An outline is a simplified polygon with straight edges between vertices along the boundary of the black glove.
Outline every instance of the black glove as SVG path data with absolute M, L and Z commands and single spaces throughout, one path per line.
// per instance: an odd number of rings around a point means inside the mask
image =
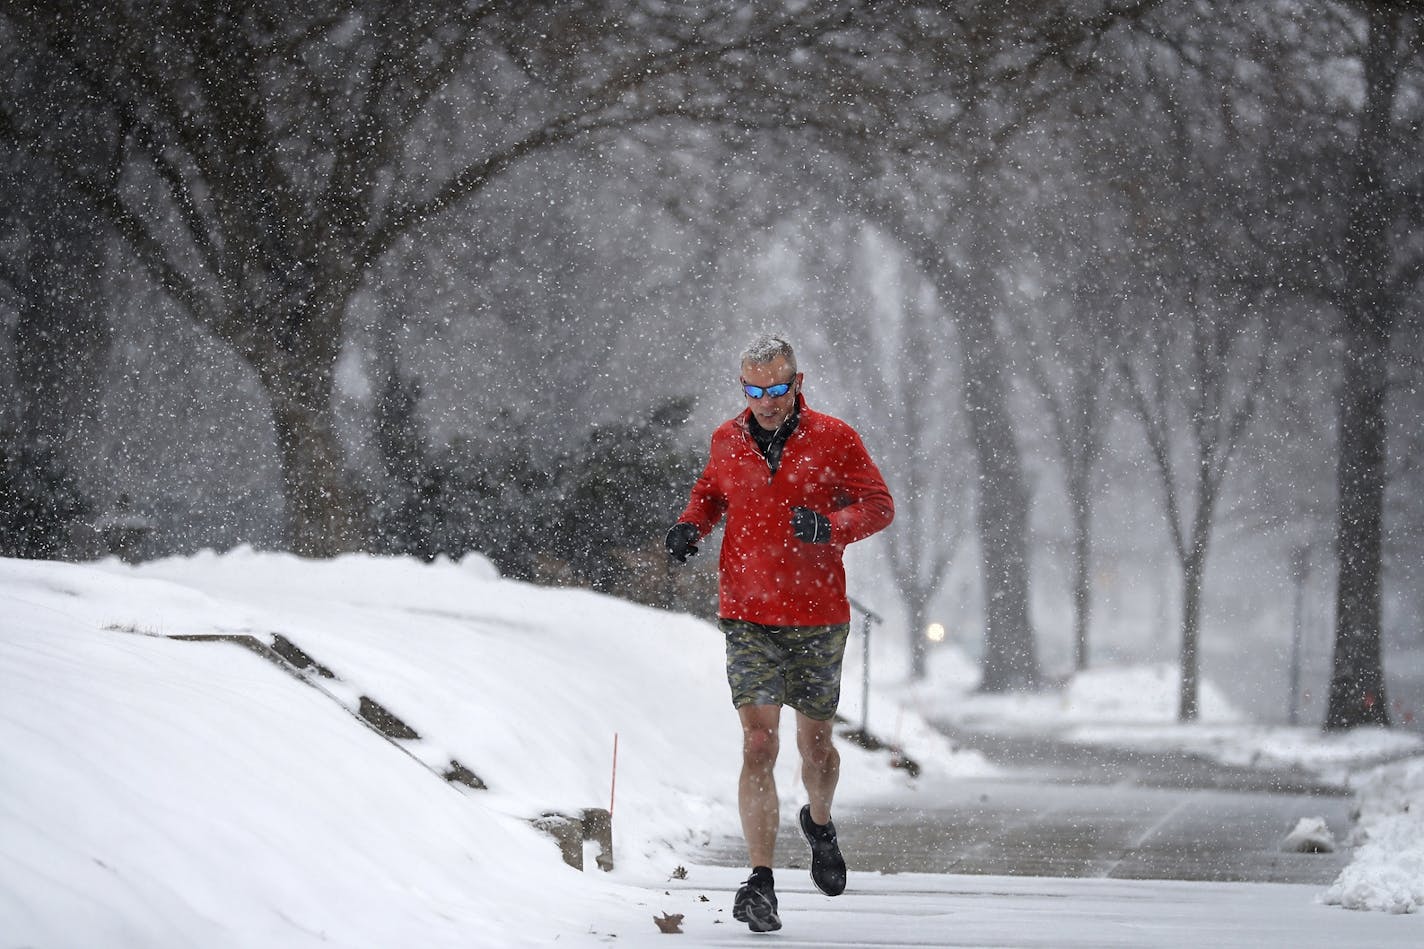
M 665 542 L 669 555 L 679 563 L 686 563 L 689 556 L 695 554 L 699 549 L 696 545 L 700 532 L 696 525 L 686 522 L 679 522 L 671 527 L 667 533 Z
M 829 543 L 831 539 L 831 525 L 828 519 L 821 514 L 805 507 L 796 506 L 792 508 L 791 525 L 793 531 L 797 538 L 804 542 L 811 543 Z

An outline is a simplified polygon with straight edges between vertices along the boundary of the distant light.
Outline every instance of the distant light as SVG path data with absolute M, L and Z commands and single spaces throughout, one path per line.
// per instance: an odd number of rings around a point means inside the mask
M 929 641 L 937 643 L 945 641 L 946 631 L 943 624 L 936 622 L 929 624 L 926 630 L 926 636 Z

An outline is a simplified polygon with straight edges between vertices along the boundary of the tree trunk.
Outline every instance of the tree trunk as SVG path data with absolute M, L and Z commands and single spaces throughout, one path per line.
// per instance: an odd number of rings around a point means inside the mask
M 965 300 L 958 319 L 964 345 L 964 386 L 971 439 L 980 472 L 977 514 L 985 597 L 985 644 L 980 691 L 995 693 L 1036 687 L 1040 677 L 1028 608 L 1029 585 L 1027 552 L 1028 500 L 1013 422 L 1007 406 L 1003 352 L 989 313 Z
M 1199 655 L 1198 651 L 1203 574 L 1205 563 L 1205 548 L 1194 548 L 1184 564 L 1183 609 L 1180 661 L 1180 683 L 1178 721 L 1183 722 L 1193 722 L 1199 717 Z
M 13 422 L 22 443 L 54 447 L 68 461 L 69 441 L 95 417 L 101 376 L 111 340 L 111 330 L 98 298 L 105 242 L 97 224 L 85 216 L 82 205 L 50 183 L 48 176 L 38 176 L 20 211 L 30 235 L 19 267 L 21 275 L 14 339 L 17 409 Z
M 348 480 L 335 427 L 332 406 L 334 355 L 330 358 L 320 357 L 288 361 L 283 368 L 263 374 L 270 400 L 274 429 L 281 460 L 289 548 L 302 556 L 325 557 L 355 550 L 365 533 L 356 494 Z
M 1385 468 L 1385 396 L 1388 350 L 1375 322 L 1356 318 L 1347 321 L 1345 365 L 1339 420 L 1338 502 L 1336 552 L 1338 568 L 1334 656 L 1325 723 L 1327 729 L 1389 724 L 1381 652 L 1381 567 Z
M 910 676 L 913 681 L 922 681 L 927 673 L 927 642 L 926 635 L 929 605 L 929 591 L 916 587 L 907 598 L 909 609 L 909 641 L 911 660 Z
M 1205 571 L 1207 566 L 1213 516 L 1221 480 L 1225 477 L 1225 465 L 1218 469 L 1213 461 L 1214 453 L 1202 446 L 1197 471 L 1196 503 L 1189 533 L 1186 538 L 1185 555 L 1181 559 L 1183 570 L 1183 607 L 1179 707 L 1178 718 L 1179 722 L 1193 722 L 1199 717 L 1199 646 Z
M 979 474 L 976 519 L 980 542 L 985 621 L 985 639 L 980 690 L 992 693 L 1035 688 L 1040 676 L 1028 607 L 1029 585 L 1027 549 L 1028 501 L 1013 419 L 1008 407 L 1005 376 L 1007 360 L 989 308 L 975 290 L 976 280 L 966 278 L 947 256 L 942 245 L 907 217 L 890 213 L 884 221 L 906 248 L 923 274 L 931 280 L 943 307 L 952 315 L 961 338 L 964 395 L 970 438 Z M 986 294 L 996 281 L 980 261 L 977 284 Z
M 1092 603 L 1091 584 L 1092 536 L 1091 528 L 1092 514 L 1088 492 L 1080 486 L 1070 486 L 1070 503 L 1072 507 L 1073 541 L 1072 581 L 1074 612 L 1074 648 L 1075 670 L 1081 672 L 1089 667 L 1089 630 Z
M 85 523 L 95 511 L 92 490 L 78 475 L 100 402 L 101 380 L 113 333 L 98 297 L 104 258 L 104 240 L 95 222 L 86 218 L 73 198 L 44 174 L 22 176 L 6 167 L 3 179 L 16 187 L 12 203 L 19 239 L 4 265 L 14 290 L 15 316 L 10 337 L 14 378 L 4 380 L 4 398 L 0 413 L 0 455 L 8 455 L 8 471 L 0 472 L 9 489 L 0 548 L 8 555 L 42 558 L 81 558 L 98 552 L 94 531 Z
M 1398 80 L 1395 50 L 1399 13 L 1387 8 L 1370 8 L 1370 33 L 1364 58 L 1365 95 L 1356 147 L 1356 167 L 1345 240 L 1344 367 L 1340 396 L 1336 550 L 1338 570 L 1334 661 L 1325 722 L 1326 729 L 1342 729 L 1367 724 L 1388 725 L 1381 652 L 1381 578 L 1388 357 L 1396 302 L 1388 287 L 1390 210 L 1385 159 Z

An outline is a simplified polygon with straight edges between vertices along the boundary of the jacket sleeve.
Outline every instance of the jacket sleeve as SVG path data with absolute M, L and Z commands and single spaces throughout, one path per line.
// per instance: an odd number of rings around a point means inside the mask
M 717 440 L 714 436 L 708 462 L 692 489 L 689 503 L 677 521 L 691 523 L 698 527 L 700 536 L 707 536 L 727 511 L 728 501 L 716 478 L 718 449 Z
M 832 525 L 834 543 L 843 546 L 867 538 L 890 524 L 894 516 L 894 505 L 892 497 L 878 468 L 870 457 L 859 435 L 847 426 L 844 432 L 841 449 L 842 476 L 834 509 L 826 514 Z

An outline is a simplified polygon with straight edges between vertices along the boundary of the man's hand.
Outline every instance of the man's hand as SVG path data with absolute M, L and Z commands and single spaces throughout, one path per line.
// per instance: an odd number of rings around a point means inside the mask
M 797 506 L 792 508 L 791 525 L 793 531 L 797 538 L 806 543 L 829 543 L 831 539 L 831 524 L 825 516 L 808 508 Z
M 695 545 L 700 533 L 696 525 L 685 522 L 679 522 L 671 527 L 667 533 L 665 542 L 669 555 L 679 563 L 685 564 L 689 556 L 697 553 L 699 548 Z

